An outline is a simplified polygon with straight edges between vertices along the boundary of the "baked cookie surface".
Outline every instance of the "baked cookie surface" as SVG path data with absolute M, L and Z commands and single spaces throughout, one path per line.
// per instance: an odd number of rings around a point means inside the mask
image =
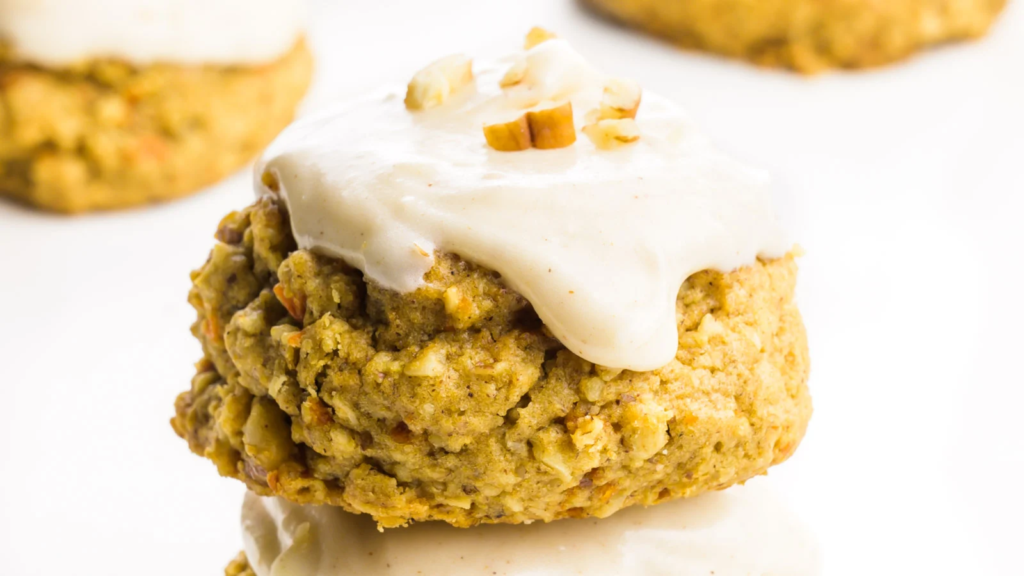
M 250 566 L 247 558 L 244 552 L 240 552 L 226 567 L 224 572 L 225 576 L 255 576 L 254 572 Z
M 384 289 L 341 261 L 297 249 L 281 201 L 270 195 L 223 220 L 208 262 L 194 273 L 190 301 L 199 314 L 192 331 L 205 349 L 190 390 L 179 396 L 172 425 L 195 452 L 212 460 L 222 475 L 237 478 L 259 495 L 277 495 L 299 503 L 329 504 L 372 515 L 383 527 L 400 526 L 410 521 L 443 520 L 457 526 L 607 515 L 632 504 L 650 504 L 724 488 L 760 474 L 789 457 L 799 444 L 811 413 L 806 336 L 793 296 L 797 268 L 792 256 L 756 263 L 729 273 L 704 271 L 687 278 L 676 299 L 679 345 L 675 359 L 661 369 L 645 372 L 611 370 L 580 359 L 551 337 L 526 300 L 505 286 L 496 273 L 440 252 L 424 286 L 406 295 Z
M 691 0 L 579 0 L 584 4 L 614 19 L 667 39 L 683 47 L 704 50 L 751 61 L 761 65 L 783 67 L 809 73 L 831 68 L 860 68 L 876 66 L 899 60 L 926 46 L 982 36 L 1005 5 L 1005 0 Z
M 56 70 L 21 62 L 14 53 L 0 51 L 0 194 L 47 210 L 71 213 L 127 207 L 181 197 L 220 180 L 249 161 L 292 120 L 296 106 L 310 83 L 313 58 L 302 40 L 278 60 L 264 65 L 236 66 L 130 65 L 114 60 L 91 60 Z

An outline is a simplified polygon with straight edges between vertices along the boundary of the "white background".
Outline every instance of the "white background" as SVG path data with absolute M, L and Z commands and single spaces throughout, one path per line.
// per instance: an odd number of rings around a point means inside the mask
M 988 39 L 944 48 L 882 70 L 805 78 L 676 50 L 594 19 L 566 0 L 411 0 L 386 2 L 324 1 L 314 4 L 311 35 L 319 60 L 318 80 L 306 108 L 384 81 L 404 80 L 423 64 L 446 53 L 496 54 L 517 48 L 527 28 L 538 23 L 559 32 L 602 67 L 678 99 L 723 148 L 776 174 L 782 210 L 807 255 L 802 259 L 799 298 L 811 339 L 814 416 L 807 438 L 793 460 L 771 472 L 771 479 L 818 537 L 826 575 L 1024 575 L 1019 549 L 1024 537 L 1024 375 L 1024 37 L 1024 3 L 1013 2 Z M 241 546 L 237 518 L 243 487 L 217 476 L 212 465 L 192 455 L 168 426 L 175 394 L 186 389 L 200 350 L 187 331 L 194 314 L 185 301 L 189 270 L 203 263 L 220 216 L 251 201 L 248 173 L 242 173 L 207 191 L 177 203 L 132 211 L 72 218 L 50 216 L 0 204 L 0 575 L 70 574 L 195 576 L 218 573 Z

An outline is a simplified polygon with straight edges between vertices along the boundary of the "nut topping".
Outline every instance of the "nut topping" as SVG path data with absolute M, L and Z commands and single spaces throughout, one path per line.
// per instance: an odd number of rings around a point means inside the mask
M 599 149 L 612 149 L 625 144 L 636 142 L 641 135 L 635 122 L 631 117 L 621 119 L 606 119 L 584 126 L 582 130 Z
M 452 94 L 473 81 L 472 60 L 462 55 L 451 55 L 436 61 L 416 73 L 408 85 L 405 101 L 406 107 L 411 110 L 423 110 L 435 107 L 443 103 Z
M 484 126 L 484 135 L 489 146 L 496 150 L 505 152 L 526 150 L 531 147 L 532 143 L 530 129 L 526 113 L 515 120 L 508 122 Z
M 557 35 L 541 27 L 534 27 L 527 33 L 524 44 L 524 49 L 529 50 L 545 41 L 557 38 Z

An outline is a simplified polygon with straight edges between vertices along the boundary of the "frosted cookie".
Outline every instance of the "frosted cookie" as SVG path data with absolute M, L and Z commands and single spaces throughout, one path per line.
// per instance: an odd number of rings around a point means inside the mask
M 660 503 L 727 487 L 763 473 L 795 452 L 811 415 L 806 334 L 793 298 L 797 269 L 771 204 L 769 177 L 719 154 L 675 105 L 626 79 L 607 77 L 562 40 L 553 39 L 494 63 L 472 63 L 462 55 L 445 58 L 417 73 L 412 81 L 327 110 L 286 130 L 257 164 L 257 203 L 222 220 L 209 260 L 194 274 L 190 301 L 199 314 L 192 330 L 205 349 L 191 388 L 178 398 L 173 426 L 195 452 L 213 460 L 221 474 L 239 479 L 256 493 L 368 514 L 384 527 L 437 519 L 459 526 L 607 516 L 627 506 Z
M 247 163 L 291 120 L 296 106 L 309 84 L 313 62 L 303 39 L 303 4 L 289 0 L 158 0 L 142 3 L 131 0 L 33 0 L 0 4 L 0 172 L 0 194 L 49 210 L 69 212 L 120 208 L 183 196 L 217 181 Z
M 1007 0 L 843 0 L 826 2 L 811 0 L 762 0 L 755 2 L 744 0 L 580 0 L 585 4 L 612 18 L 665 38 L 683 47 L 705 50 L 766 65 L 790 68 L 803 72 L 814 72 L 829 68 L 859 68 L 876 66 L 902 59 L 923 48 L 937 44 L 983 36 Z

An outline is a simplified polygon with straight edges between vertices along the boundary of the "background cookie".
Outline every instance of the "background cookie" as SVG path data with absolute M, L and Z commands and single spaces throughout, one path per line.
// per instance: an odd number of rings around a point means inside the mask
M 168 65 L 134 66 L 115 60 L 93 60 L 55 70 L 20 61 L 10 52 L 0 56 L 0 193 L 44 209 L 67 212 L 120 208 L 186 195 L 223 178 L 253 158 L 290 120 L 310 81 L 313 60 L 304 42 L 298 42 L 287 54 L 270 64 L 254 66 Z
M 921 48 L 938 43 L 982 36 L 1005 4 L 1006 0 L 841 0 L 824 2 L 812 0 L 580 0 L 602 14 L 670 40 L 683 47 L 705 50 L 751 61 L 761 65 L 785 67 L 804 72 L 813 72 L 828 68 L 858 68 L 875 66 L 901 59 Z

